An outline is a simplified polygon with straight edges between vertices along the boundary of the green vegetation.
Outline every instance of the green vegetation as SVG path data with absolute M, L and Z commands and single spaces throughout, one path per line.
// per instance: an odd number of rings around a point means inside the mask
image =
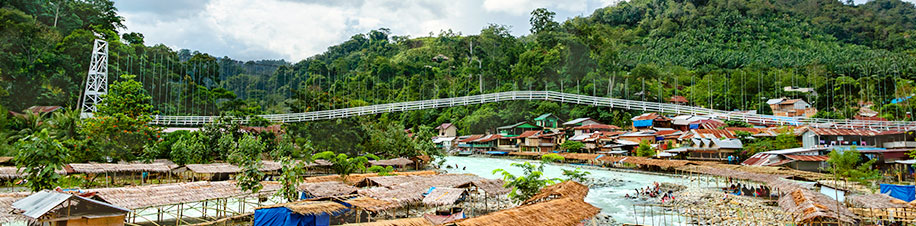
M 505 181 L 504 187 L 513 189 L 508 195 L 508 196 L 517 202 L 521 202 L 536 194 L 544 187 L 561 181 L 560 179 L 552 178 L 544 178 L 543 171 L 544 162 L 537 166 L 528 162 L 521 163 L 511 163 L 511 166 L 520 168 L 523 170 L 523 174 L 518 176 L 514 175 L 503 169 L 497 169 L 492 172 L 494 174 L 500 173 Z
M 585 147 L 585 146 L 582 142 L 576 141 L 567 141 L 560 145 L 560 149 L 569 152 L 577 153 L 582 151 Z
M 369 159 L 378 159 L 378 157 L 372 154 L 367 154 L 363 156 L 350 157 L 347 155 L 342 153 L 340 154 L 336 154 L 330 151 L 326 151 L 314 155 L 313 158 L 318 159 L 323 159 L 328 161 L 332 163 L 331 169 L 337 174 L 341 176 L 341 177 L 345 177 L 353 173 L 361 172 L 366 170 L 366 165 Z
M 878 159 L 872 159 L 868 161 L 862 161 L 860 153 L 854 147 L 849 150 L 844 151 L 841 153 L 836 150 L 834 150 L 829 153 L 829 159 L 827 162 L 830 166 L 826 169 L 844 179 L 860 183 L 860 184 L 872 187 L 872 184 L 868 183 L 869 181 L 881 178 L 880 171 L 872 168 L 872 166 Z
M 639 145 L 636 150 L 636 156 L 641 157 L 652 157 L 656 155 L 655 149 L 651 147 L 648 141 L 644 140 L 639 143 Z
M 53 189 L 58 183 L 61 176 L 54 171 L 58 170 L 62 170 L 67 156 L 66 150 L 60 142 L 50 137 L 49 132 L 46 128 L 34 134 L 19 140 L 14 147 L 20 150 L 16 160 L 17 169 L 21 170 L 24 175 L 25 185 L 33 191 L 38 191 L 46 189 Z
M 291 158 L 286 156 L 280 158 L 280 162 L 282 166 L 280 175 L 278 180 L 282 186 L 277 192 L 277 195 L 284 198 L 289 202 L 295 201 L 299 199 L 299 192 L 298 187 L 306 173 L 306 169 Z
M 248 191 L 255 194 L 263 188 L 260 182 L 264 179 L 264 173 L 259 170 L 262 167 L 261 154 L 265 151 L 266 147 L 264 143 L 262 143 L 260 138 L 246 133 L 238 142 L 237 144 L 232 147 L 229 155 L 228 162 L 240 167 L 242 171 L 237 175 L 236 179 L 239 186 L 243 191 Z

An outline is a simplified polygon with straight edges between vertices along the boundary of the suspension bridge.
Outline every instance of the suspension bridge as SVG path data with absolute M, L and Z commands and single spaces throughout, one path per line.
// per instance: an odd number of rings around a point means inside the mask
M 295 113 L 258 115 L 274 123 L 288 123 L 327 120 L 374 114 L 454 107 L 508 101 L 550 101 L 562 103 L 586 105 L 657 113 L 702 115 L 720 120 L 744 122 L 765 125 L 782 125 L 805 126 L 821 128 L 864 129 L 883 131 L 907 131 L 916 129 L 916 122 L 834 119 L 794 117 L 783 117 L 742 112 L 718 110 L 700 107 L 654 102 L 575 94 L 553 91 L 510 91 L 504 92 L 416 101 L 410 101 L 337 109 Z M 94 45 L 85 89 L 79 105 L 83 112 L 82 117 L 92 117 L 92 113 L 96 111 L 96 106 L 101 100 L 101 96 L 107 93 L 108 47 L 106 41 L 96 40 Z M 150 124 L 173 127 L 199 126 L 216 121 L 219 116 L 189 116 L 155 115 Z M 243 124 L 248 124 L 249 118 L 234 119 Z

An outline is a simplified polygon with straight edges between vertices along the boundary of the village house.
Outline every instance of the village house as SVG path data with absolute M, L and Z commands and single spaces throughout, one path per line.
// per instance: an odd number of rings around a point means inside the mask
M 742 142 L 730 131 L 723 129 L 696 129 L 685 133 L 678 138 L 686 148 L 687 155 L 687 159 L 696 160 L 726 161 L 730 155 L 734 155 L 743 148 Z
M 553 114 L 549 113 L 547 113 L 539 116 L 534 119 L 533 120 L 537 126 L 541 127 L 546 130 L 551 130 L 555 132 L 558 132 L 562 120 L 557 116 Z
M 542 130 L 542 127 L 534 125 L 524 121 L 513 124 L 496 128 L 500 136 L 507 137 L 514 137 L 518 136 L 527 131 L 538 131 Z
M 790 149 L 769 151 L 757 153 L 742 162 L 741 165 L 758 166 L 783 166 L 794 169 L 815 172 L 819 172 L 828 165 L 826 161 L 830 158 L 825 154 L 830 151 L 826 148 L 821 147 L 819 148 L 794 148 Z
M 803 100 L 798 99 L 776 98 L 778 99 L 771 99 L 766 102 L 770 107 L 772 111 L 774 116 L 795 117 L 811 117 L 817 113 L 817 109 L 813 107 L 809 104 Z
M 572 128 L 573 132 L 573 136 L 578 136 L 584 134 L 590 134 L 594 132 L 600 132 L 617 131 L 621 130 L 621 128 L 613 125 L 597 124 L 588 124 L 590 125 L 585 125 Z
M 451 123 L 444 123 L 439 126 L 435 128 L 439 131 L 438 133 L 438 137 L 453 137 L 457 136 L 457 127 L 455 126 Z
M 646 113 L 632 118 L 632 126 L 634 131 L 645 130 L 654 128 L 658 127 L 663 128 L 671 128 L 672 124 L 671 123 L 672 120 L 668 118 L 657 113 Z
M 886 131 L 842 129 L 831 129 L 804 127 L 801 133 L 803 147 L 807 148 L 818 147 L 841 146 L 875 147 L 884 148 L 916 148 L 916 142 L 913 141 L 915 137 L 903 131 Z
M 468 142 L 475 153 L 484 153 L 495 154 L 490 152 L 495 152 L 497 148 L 497 141 L 501 136 L 497 134 L 489 134 L 483 136 L 479 138 Z
M 521 140 L 520 147 L 520 151 L 539 152 L 550 152 L 556 149 L 558 138 L 563 133 L 550 133 L 542 131 L 527 131 L 516 138 Z
M 438 129 L 438 135 L 433 139 L 433 143 L 435 144 L 437 148 L 440 148 L 447 152 L 457 149 L 457 142 L 454 142 L 456 138 L 457 134 L 457 127 L 450 123 L 444 123 L 434 129 Z
M 587 125 L 596 124 L 600 124 L 602 123 L 598 121 L 590 118 L 584 117 L 586 118 L 579 118 L 575 119 L 562 123 L 563 128 L 569 129 L 570 128 Z

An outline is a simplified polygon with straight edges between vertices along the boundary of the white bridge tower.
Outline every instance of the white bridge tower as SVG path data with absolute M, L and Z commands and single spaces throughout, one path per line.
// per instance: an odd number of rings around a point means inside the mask
M 97 112 L 97 105 L 102 101 L 102 95 L 107 94 L 108 88 L 107 78 L 108 66 L 108 42 L 96 38 L 91 55 L 91 60 L 86 81 L 86 86 L 80 103 L 81 115 L 82 118 L 92 117 L 93 113 Z

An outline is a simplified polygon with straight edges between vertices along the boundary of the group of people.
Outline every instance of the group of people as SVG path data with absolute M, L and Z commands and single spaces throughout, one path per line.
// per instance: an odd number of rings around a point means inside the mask
M 771 191 L 769 187 L 760 185 L 756 186 L 743 185 L 740 183 L 733 183 L 728 188 L 724 188 L 725 192 L 730 194 L 747 196 L 762 197 L 768 197 L 771 195 Z
M 652 198 L 657 198 L 661 196 L 661 202 L 670 201 L 674 199 L 673 193 L 670 189 L 666 192 L 662 192 L 660 186 L 659 182 L 654 182 L 652 186 L 648 186 L 645 188 L 639 188 L 633 189 L 636 191 L 635 195 L 631 196 L 629 194 L 625 194 L 625 198 L 638 198 L 641 196 Z

